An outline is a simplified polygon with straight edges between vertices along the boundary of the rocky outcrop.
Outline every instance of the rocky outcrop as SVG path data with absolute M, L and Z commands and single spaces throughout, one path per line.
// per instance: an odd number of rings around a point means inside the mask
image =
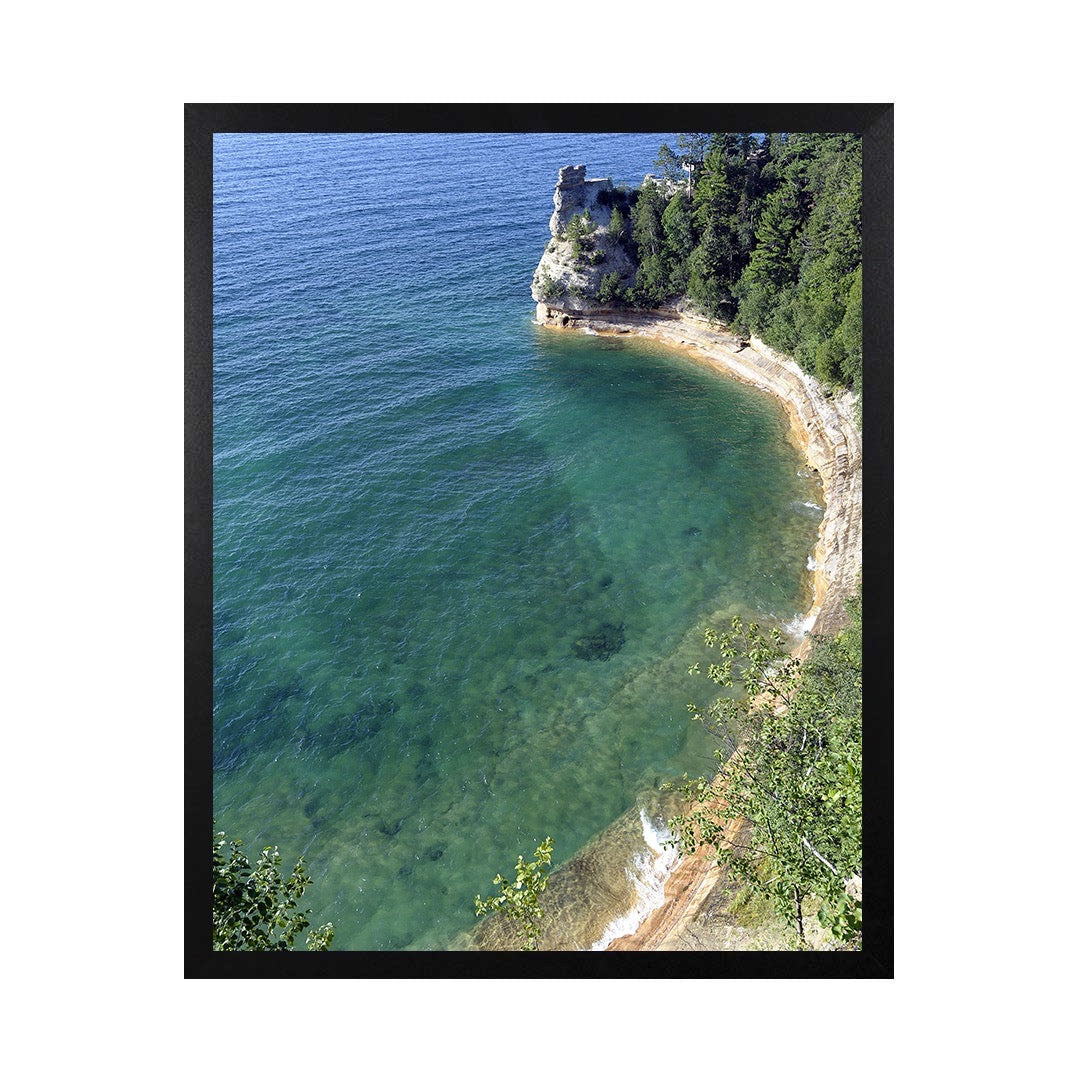
M 555 209 L 549 222 L 549 227 L 553 237 L 564 233 L 573 216 L 588 211 L 596 223 L 606 225 L 610 219 L 610 201 L 605 205 L 601 200 L 601 193 L 614 192 L 614 187 L 610 178 L 586 180 L 587 165 L 564 166 L 559 171 L 554 197 Z
M 547 309 L 568 315 L 599 312 L 609 309 L 599 297 L 605 295 L 601 285 L 604 277 L 615 273 L 622 288 L 633 283 L 636 267 L 621 239 L 610 232 L 612 209 L 619 205 L 629 230 L 629 213 L 626 194 L 616 189 L 609 178 L 586 180 L 586 165 L 570 165 L 560 169 L 554 195 L 554 210 L 549 222 L 551 237 L 533 277 L 532 295 L 538 306 L 538 319 L 547 319 Z M 576 244 L 573 233 L 576 226 L 579 233 Z

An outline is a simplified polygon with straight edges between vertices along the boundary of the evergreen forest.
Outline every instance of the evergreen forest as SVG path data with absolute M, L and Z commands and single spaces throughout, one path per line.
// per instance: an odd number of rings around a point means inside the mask
M 740 335 L 756 334 L 767 344 L 791 356 L 828 386 L 850 388 L 862 395 L 861 140 L 856 134 L 776 133 L 765 136 L 724 133 L 682 133 L 675 148 L 662 144 L 655 163 L 657 173 L 633 193 L 624 243 L 638 267 L 634 282 L 618 291 L 607 281 L 607 298 L 636 307 L 653 308 L 684 300 L 696 311 L 730 325 Z

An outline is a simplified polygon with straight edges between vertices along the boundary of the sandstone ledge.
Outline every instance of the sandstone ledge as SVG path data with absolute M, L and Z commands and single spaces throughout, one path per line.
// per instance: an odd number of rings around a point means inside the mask
M 862 440 L 854 418 L 854 400 L 850 394 L 829 395 L 818 381 L 803 371 L 794 360 L 777 353 L 753 336 L 747 344 L 717 324 L 674 310 L 593 314 L 568 313 L 541 303 L 537 307 L 537 321 L 543 325 L 571 329 L 589 329 L 600 334 L 632 333 L 687 350 L 695 360 L 772 394 L 780 400 L 790 420 L 793 438 L 823 481 L 825 511 L 814 556 L 814 601 L 808 616 L 812 633 L 833 634 L 845 623 L 844 600 L 856 592 L 862 565 Z M 700 855 L 679 860 L 665 886 L 665 902 L 632 934 L 612 942 L 610 950 L 680 951 L 771 947 L 734 932 L 729 919 L 724 919 L 724 875 L 712 860 Z

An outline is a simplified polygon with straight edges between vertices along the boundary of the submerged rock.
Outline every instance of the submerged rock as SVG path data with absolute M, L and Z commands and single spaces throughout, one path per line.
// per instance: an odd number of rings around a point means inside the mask
M 574 655 L 583 660 L 607 660 L 625 645 L 625 624 L 604 623 L 595 632 L 577 639 L 572 646 Z

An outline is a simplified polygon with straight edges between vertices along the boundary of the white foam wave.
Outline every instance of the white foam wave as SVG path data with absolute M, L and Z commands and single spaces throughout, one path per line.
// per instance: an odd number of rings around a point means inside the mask
M 814 571 L 818 569 L 818 565 L 812 554 L 808 557 L 806 569 L 810 571 Z
M 584 333 L 589 335 L 598 336 L 598 331 L 591 327 L 584 327 Z
M 673 835 L 668 828 L 666 822 L 661 819 L 655 824 L 648 816 L 644 808 L 639 808 L 639 814 L 642 825 L 643 837 L 651 850 L 658 855 L 668 854 L 672 849 L 664 845 L 673 839 Z
M 664 899 L 664 886 L 678 860 L 678 849 L 664 846 L 664 841 L 673 838 L 663 819 L 656 823 L 650 819 L 644 808 L 639 808 L 643 838 L 648 850 L 636 852 L 631 866 L 626 871 L 628 879 L 633 883 L 636 899 L 629 912 L 612 920 L 602 935 L 591 947 L 591 951 L 604 951 L 612 941 L 635 932 L 648 915 L 660 907 Z
M 782 625 L 783 633 L 789 638 L 803 638 L 809 633 L 817 619 L 818 611 L 816 607 L 804 615 L 798 615 Z

